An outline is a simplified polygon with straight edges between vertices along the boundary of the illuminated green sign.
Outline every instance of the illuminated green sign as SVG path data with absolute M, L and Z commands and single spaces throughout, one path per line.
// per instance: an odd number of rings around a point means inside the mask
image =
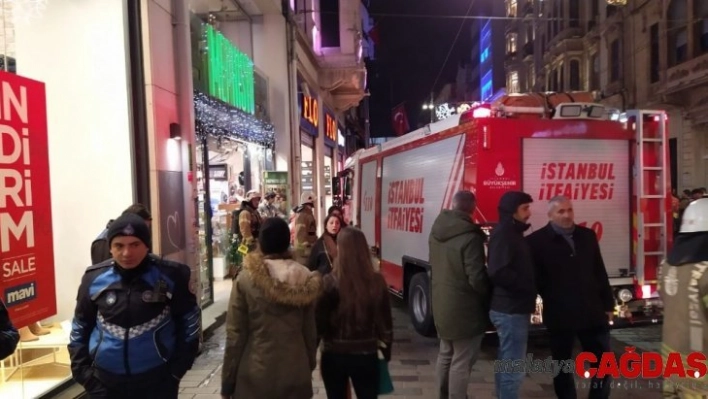
M 252 60 L 237 48 L 225 37 L 211 26 L 207 24 L 206 31 L 208 62 L 208 94 L 251 114 L 255 112 L 254 69 Z

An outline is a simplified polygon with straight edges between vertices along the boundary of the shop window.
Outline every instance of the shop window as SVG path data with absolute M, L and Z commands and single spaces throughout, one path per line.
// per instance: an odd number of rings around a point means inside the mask
M 323 48 L 332 47 L 340 47 L 340 39 L 339 0 L 320 0 L 320 26 L 321 44 Z
M 688 16 L 688 12 L 686 0 L 671 0 L 668 10 L 666 19 L 667 29 L 668 43 L 667 47 L 668 51 L 668 62 L 669 66 L 675 66 L 688 60 L 688 26 L 687 22 Z
M 560 64 L 558 68 L 559 72 L 558 87 L 557 91 L 564 91 L 566 86 L 565 83 L 565 64 L 563 63 L 561 64 Z

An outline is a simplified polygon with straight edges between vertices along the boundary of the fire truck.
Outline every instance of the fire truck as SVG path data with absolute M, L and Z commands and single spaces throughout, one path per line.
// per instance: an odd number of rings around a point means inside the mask
M 576 223 L 593 229 L 597 234 L 610 282 L 616 297 L 615 317 L 611 324 L 615 328 L 662 321 L 662 303 L 657 292 L 658 267 L 672 245 L 672 219 L 667 116 L 664 111 L 650 110 L 617 111 L 595 102 L 591 93 L 528 93 L 507 95 L 492 104 L 476 104 L 468 110 L 373 147 L 359 150 L 348 159 L 337 183 L 346 213 L 353 224 L 363 231 L 391 292 L 407 303 L 411 321 L 418 333 L 427 336 L 435 335 L 430 292 L 431 266 L 428 261 L 428 239 L 432 224 L 442 209 L 450 208 L 454 192 L 470 189 L 477 196 L 477 207 L 472 218 L 489 234 L 498 220 L 497 204 L 503 193 L 513 190 L 527 192 L 533 196 L 531 227 L 526 234 L 547 225 L 547 201 L 557 195 L 565 195 L 573 201 Z M 536 313 L 531 316 L 532 329 L 543 329 L 542 300 L 538 297 Z

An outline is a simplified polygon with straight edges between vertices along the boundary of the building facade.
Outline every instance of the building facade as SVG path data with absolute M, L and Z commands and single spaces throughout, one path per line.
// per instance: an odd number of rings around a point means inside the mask
M 504 39 L 504 33 L 507 27 L 506 22 L 503 18 L 506 14 L 505 3 L 498 1 L 493 2 L 483 2 L 476 6 L 477 15 L 494 17 L 489 19 L 480 18 L 472 20 L 471 27 L 472 41 L 473 45 L 470 69 L 470 82 L 479 82 L 478 86 L 471 89 L 473 101 L 491 101 L 505 93 L 506 77 L 504 70 L 505 55 L 508 51 L 507 44 Z
M 510 91 L 592 91 L 599 101 L 619 109 L 645 108 L 666 110 L 669 117 L 672 187 L 678 191 L 708 185 L 708 142 L 705 137 L 708 130 L 708 115 L 703 108 L 708 94 L 708 82 L 705 78 L 708 61 L 708 24 L 703 21 L 708 15 L 708 3 L 696 0 L 627 0 L 624 5 L 609 5 L 606 0 L 506 0 L 509 17 L 506 39 L 508 48 L 519 42 L 523 42 L 523 52 L 508 54 L 505 68 Z

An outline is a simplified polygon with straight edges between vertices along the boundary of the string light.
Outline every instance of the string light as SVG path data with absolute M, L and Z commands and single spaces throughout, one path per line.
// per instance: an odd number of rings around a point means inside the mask
M 196 127 L 196 135 L 199 140 L 205 139 L 207 135 L 219 138 L 224 136 L 231 137 L 263 146 L 267 148 L 274 148 L 275 134 L 273 125 L 258 119 L 254 116 L 207 95 L 195 89 L 194 95 Z

